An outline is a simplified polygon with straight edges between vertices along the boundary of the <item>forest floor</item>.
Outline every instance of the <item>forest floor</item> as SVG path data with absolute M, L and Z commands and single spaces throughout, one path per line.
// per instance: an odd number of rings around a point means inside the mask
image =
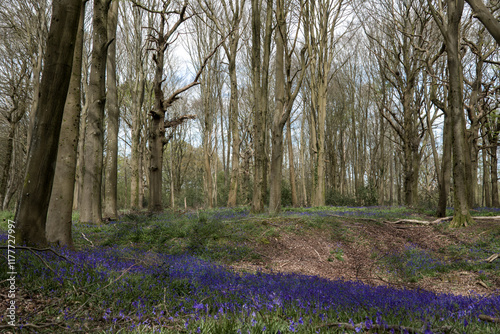
M 73 233 L 76 251 L 60 248 L 56 252 L 16 250 L 16 321 L 23 332 L 58 333 L 74 332 L 151 333 L 292 333 L 371 333 L 375 329 L 382 333 L 500 333 L 500 220 L 484 216 L 496 216 L 499 210 L 482 208 L 471 212 L 476 216 L 483 216 L 472 226 L 450 229 L 447 221 L 429 224 L 420 223 L 436 219 L 427 212 L 400 207 L 325 207 L 321 208 L 288 208 L 278 215 L 250 214 L 247 208 L 168 212 L 160 214 L 136 213 L 123 214 L 119 220 L 100 225 L 88 225 L 77 222 L 78 216 L 74 216 Z M 15 333 L 8 324 L 9 276 L 0 269 L 0 333 Z M 0 221 L 0 242 L 7 244 L 7 224 Z M 12 213 L 0 213 L 0 220 L 12 219 Z M 7 267 L 6 252 L 0 259 L 0 267 Z
M 287 231 L 264 239 L 252 245 L 256 253 L 261 255 L 259 259 L 250 261 L 241 261 L 231 266 L 237 270 L 275 272 L 290 272 L 307 275 L 315 275 L 332 280 L 340 279 L 361 281 L 371 285 L 389 285 L 414 289 L 422 289 L 439 293 L 450 293 L 458 295 L 471 295 L 497 293 L 500 289 L 500 276 L 489 275 L 466 263 L 486 261 L 478 256 L 470 248 L 493 237 L 500 238 L 500 222 L 496 220 L 480 219 L 474 225 L 459 229 L 447 229 L 443 225 L 397 224 L 374 219 L 352 218 L 349 219 L 337 219 L 331 228 L 314 229 L 306 231 L 294 220 L 261 221 L 264 224 L 268 223 Z M 440 259 L 463 264 L 436 271 L 431 270 L 432 262 Z M 386 267 L 393 267 L 398 265 L 406 267 L 399 275 Z M 421 220 L 433 221 L 436 217 L 420 215 Z

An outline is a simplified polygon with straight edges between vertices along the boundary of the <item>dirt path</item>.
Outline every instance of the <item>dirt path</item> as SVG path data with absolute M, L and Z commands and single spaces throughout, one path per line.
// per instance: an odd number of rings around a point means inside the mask
M 261 260 L 240 262 L 232 267 L 237 270 L 254 271 L 292 272 L 308 275 L 315 275 L 329 279 L 359 280 L 372 285 L 393 285 L 397 287 L 418 288 L 438 292 L 467 295 L 498 293 L 500 289 L 500 278 L 496 281 L 491 282 L 489 287 L 484 284 L 479 277 L 479 272 L 455 271 L 433 277 L 426 277 L 415 283 L 402 282 L 381 271 L 381 262 L 388 253 L 395 251 L 399 252 L 412 245 L 433 253 L 442 252 L 449 245 L 466 245 L 492 230 L 500 228 L 498 222 L 482 221 L 475 225 L 464 229 L 448 230 L 435 226 L 427 226 L 411 224 L 398 225 L 383 223 L 372 220 L 362 221 L 346 220 L 335 223 L 331 230 L 321 230 L 302 232 L 300 224 L 282 231 L 276 236 L 270 237 L 258 243 L 256 252 L 261 256 Z

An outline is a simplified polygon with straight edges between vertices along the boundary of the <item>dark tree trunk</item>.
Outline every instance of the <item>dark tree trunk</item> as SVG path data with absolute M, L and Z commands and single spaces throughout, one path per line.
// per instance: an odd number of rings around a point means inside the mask
M 81 11 L 78 31 L 76 39 L 72 71 L 69 89 L 64 109 L 63 122 L 62 122 L 56 166 L 56 172 L 57 178 L 54 179 L 52 193 L 48 210 L 46 230 L 47 241 L 52 244 L 56 244 L 62 246 L 73 247 L 72 230 L 72 214 L 77 157 L 77 150 L 79 135 L 81 107 L 81 88 L 83 39 L 85 13 L 84 6 Z
M 70 81 L 74 49 L 82 3 L 82 0 L 54 0 L 52 6 L 52 16 L 45 57 L 40 93 L 40 101 L 34 116 L 35 120 L 30 145 L 24 183 L 15 216 L 16 228 L 16 243 L 21 244 L 45 246 L 47 242 L 45 234 L 46 220 L 55 169 L 60 131 L 66 98 Z
M 443 132 L 443 151 L 441 169 L 441 183 L 439 186 L 439 196 L 437 209 L 436 213 L 437 217 L 446 217 L 446 209 L 450 187 L 451 181 L 451 169 L 452 147 L 451 119 L 449 115 L 445 115 L 444 125 Z

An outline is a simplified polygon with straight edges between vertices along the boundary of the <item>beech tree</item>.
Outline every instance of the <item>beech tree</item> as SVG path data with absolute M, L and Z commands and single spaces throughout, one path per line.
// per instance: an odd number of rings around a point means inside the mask
M 252 85 L 253 93 L 253 103 L 252 110 L 254 117 L 253 131 L 254 153 L 254 175 L 252 201 L 252 211 L 258 213 L 263 212 L 264 208 L 264 196 L 267 190 L 266 173 L 267 159 L 265 146 L 266 140 L 266 122 L 268 105 L 270 52 L 272 36 L 272 6 L 273 0 L 266 0 L 266 18 L 264 28 L 264 40 L 262 44 L 261 39 L 262 25 L 261 18 L 263 0 L 251 0 L 251 36 L 252 40 L 251 51 Z M 263 50 L 263 54 L 261 56 L 261 50 Z
M 452 134 L 453 170 L 454 214 L 451 226 L 456 227 L 466 226 L 473 222 L 469 209 L 468 193 L 470 184 L 466 177 L 465 155 L 470 153 L 466 152 L 465 129 L 465 120 L 463 100 L 462 69 L 460 54 L 460 25 L 464 4 L 464 0 L 446 0 L 447 9 L 445 17 L 443 12 L 437 10 L 432 3 L 428 0 L 431 12 L 443 36 L 446 47 L 448 70 L 449 89 L 448 100 Z M 442 4 L 438 8 L 445 8 Z
M 116 34 L 118 19 L 118 0 L 114 0 L 111 4 L 108 13 L 107 34 L 107 38 L 110 43 L 107 52 L 106 80 L 107 92 L 106 104 L 107 114 L 107 146 L 105 179 L 104 210 L 104 216 L 108 219 L 116 219 L 118 215 L 117 212 L 117 171 L 118 149 L 119 115 L 120 114 L 118 102 L 116 59 Z
M 303 2 L 304 14 L 304 34 L 310 61 L 310 82 L 311 106 L 309 111 L 310 143 L 312 166 L 312 182 L 311 205 L 316 206 L 325 206 L 325 134 L 327 91 L 330 72 L 334 58 L 337 38 L 336 29 L 344 17 L 345 8 L 345 1 L 321 0 L 313 0 Z
M 16 226 L 16 240 L 17 244 L 38 245 L 46 245 L 47 241 L 45 234 L 46 220 L 55 169 L 60 131 L 64 108 L 72 70 L 73 54 L 78 27 L 82 0 L 54 0 L 52 4 L 52 15 L 46 50 L 40 93 L 40 101 L 36 110 L 33 131 L 30 144 L 24 184 L 15 216 Z
M 87 124 L 85 133 L 83 154 L 84 158 L 84 162 L 81 199 L 80 206 L 80 221 L 89 223 L 98 224 L 102 222 L 102 183 L 104 140 L 104 114 L 106 99 L 106 65 L 107 51 L 109 46 L 113 41 L 108 40 L 107 30 L 108 22 L 108 13 L 111 0 L 94 0 L 93 17 L 93 28 L 92 51 L 91 65 L 88 92 L 89 107 L 87 117 Z
M 81 98 L 82 59 L 85 10 L 85 2 L 80 14 L 78 30 L 76 39 L 71 76 L 68 93 L 65 104 L 64 109 L 63 119 L 61 127 L 55 174 L 58 176 L 54 180 L 47 217 L 46 234 L 48 243 L 56 244 L 73 248 L 72 231 L 72 215 L 77 156 L 77 145 L 79 137 L 81 106 Z
M 291 15 L 291 9 L 286 7 L 284 0 L 276 0 L 276 7 L 275 11 L 277 24 L 275 34 L 276 47 L 275 66 L 275 107 L 271 129 L 272 145 L 270 183 L 269 212 L 276 213 L 280 211 L 281 207 L 281 195 L 282 165 L 284 145 L 283 144 L 283 129 L 289 119 L 295 99 L 301 87 L 306 71 L 306 55 L 307 49 L 305 46 L 300 53 L 300 67 L 298 70 L 292 69 L 292 59 L 297 43 L 299 27 L 301 23 L 302 15 L 302 7 L 297 16 L 299 17 L 296 29 L 297 33 L 293 39 L 289 40 L 289 31 L 287 25 L 287 15 Z M 293 80 L 297 77 L 297 72 L 301 72 L 297 80 Z

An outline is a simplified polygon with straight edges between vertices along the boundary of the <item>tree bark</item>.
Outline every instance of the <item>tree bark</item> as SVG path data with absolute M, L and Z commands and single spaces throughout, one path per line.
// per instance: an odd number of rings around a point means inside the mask
M 106 100 L 106 58 L 109 42 L 107 36 L 107 22 L 108 12 L 111 0 L 94 0 L 93 21 L 93 46 L 91 60 L 91 67 L 88 90 L 89 108 L 87 118 L 87 126 L 85 134 L 85 144 L 83 153 L 85 161 L 85 166 L 83 176 L 80 213 L 80 221 L 99 225 L 102 221 L 102 181 L 103 161 L 104 139 L 104 112 Z
M 132 98 L 132 113 L 133 115 L 132 122 L 131 169 L 131 183 L 130 206 L 132 211 L 138 210 L 142 205 L 140 199 L 140 179 L 142 174 L 141 169 L 142 162 L 141 135 L 142 119 L 141 115 L 145 92 L 145 83 L 143 71 L 141 66 L 136 66 L 136 78 L 134 86 L 134 95 Z
M 24 183 L 15 216 L 16 228 L 16 244 L 43 246 L 47 244 L 45 233 L 46 220 L 55 169 L 60 131 L 66 98 L 71 75 L 73 55 L 82 2 L 81 0 L 54 0 L 52 6 L 52 16 L 48 39 L 41 85 L 39 105 L 35 113 L 35 120 L 30 145 Z
M 55 173 L 58 176 L 54 180 L 47 217 L 46 233 L 47 241 L 51 244 L 73 248 L 72 229 L 72 210 L 73 206 L 77 157 L 77 149 L 79 137 L 81 107 L 81 90 L 83 41 L 85 12 L 85 2 L 81 10 L 78 31 L 76 39 L 71 76 L 68 93 L 65 104 L 59 143 Z
M 7 151 L 5 156 L 3 160 L 3 171 L 0 177 L 0 203 L 2 206 L 2 210 L 7 210 L 7 207 L 3 204 L 7 194 L 7 188 L 9 176 L 11 169 L 12 158 L 14 150 L 14 141 L 16 126 L 16 122 L 11 121 L 9 125 L 9 130 L 7 140 Z
M 118 0 L 112 0 L 108 14 L 107 31 L 108 41 L 112 43 L 109 45 L 107 59 L 107 73 L 106 77 L 107 83 L 107 97 L 106 101 L 107 109 L 107 155 L 104 203 L 105 203 L 104 216 L 110 220 L 114 220 L 118 217 L 117 206 L 117 187 L 118 175 L 117 171 L 118 165 L 118 143 L 119 121 L 120 113 L 118 103 L 118 97 L 116 73 L 116 34 L 118 19 Z
M 150 132 L 150 181 L 149 188 L 150 190 L 149 211 L 159 212 L 163 209 L 162 196 L 162 174 L 163 148 L 166 143 L 164 122 L 165 120 L 165 112 L 163 102 L 164 97 L 162 87 L 163 78 L 164 56 L 165 47 L 164 32 L 165 20 L 162 16 L 160 26 L 160 30 L 157 37 L 157 49 L 153 59 L 155 63 L 154 92 L 155 97 L 154 102 L 154 110 L 151 114 L 152 118 Z
M 491 178 L 491 186 L 492 204 L 491 202 L 492 207 L 500 207 L 500 204 L 498 190 L 498 169 L 497 165 L 498 163 L 497 150 L 497 146 L 491 148 L 490 154 Z M 493 134 L 491 143 L 494 143 L 495 146 L 498 141 L 498 134 Z
M 439 196 L 437 209 L 436 213 L 437 217 L 446 217 L 446 210 L 451 181 L 452 138 L 451 118 L 449 114 L 445 114 L 443 133 L 443 150 L 441 168 L 440 172 L 441 176 L 441 182 L 439 185 Z
M 278 213 L 281 209 L 281 192 L 282 172 L 283 150 L 283 128 L 289 116 L 286 109 L 285 100 L 285 60 L 284 37 L 286 33 L 286 26 L 283 0 L 276 0 L 276 17 L 277 23 L 275 37 L 276 48 L 275 65 L 275 109 L 274 113 L 271 133 L 272 139 L 271 168 L 270 181 L 269 213 L 272 214 Z
M 291 122 L 289 117 L 287 124 L 287 141 L 288 145 L 289 167 L 289 176 L 291 191 L 292 207 L 298 207 L 299 205 L 297 193 L 296 175 L 294 163 L 294 158 L 292 138 L 291 131 Z
M 232 144 L 231 165 L 231 174 L 227 206 L 232 207 L 236 206 L 237 198 L 239 175 L 239 165 L 240 143 L 238 120 L 239 111 L 238 110 L 238 87 L 236 69 L 236 54 L 238 46 L 238 42 L 239 36 L 237 37 L 232 37 L 229 48 L 231 52 L 227 53 L 229 61 L 228 71 L 229 70 L 231 92 L 230 99 L 230 116 Z
M 487 149 L 483 149 L 482 151 L 483 165 L 483 185 L 484 191 L 482 195 L 483 195 L 483 200 L 482 202 L 483 206 L 487 207 L 491 207 L 491 193 L 490 188 L 491 184 L 490 171 L 489 163 L 487 157 L 488 156 Z
M 463 104 L 462 69 L 460 58 L 459 49 L 460 24 L 463 8 L 464 0 L 448 0 L 448 6 L 447 15 L 448 21 L 445 38 L 447 49 L 447 56 L 449 76 L 449 102 L 451 118 L 452 134 L 453 160 L 454 202 L 454 215 L 450 226 L 457 227 L 467 226 L 468 224 L 473 223 L 469 210 L 468 199 L 468 189 L 470 180 L 466 179 L 465 155 L 469 153 L 465 150 L 466 146 L 465 139 L 465 118 Z

